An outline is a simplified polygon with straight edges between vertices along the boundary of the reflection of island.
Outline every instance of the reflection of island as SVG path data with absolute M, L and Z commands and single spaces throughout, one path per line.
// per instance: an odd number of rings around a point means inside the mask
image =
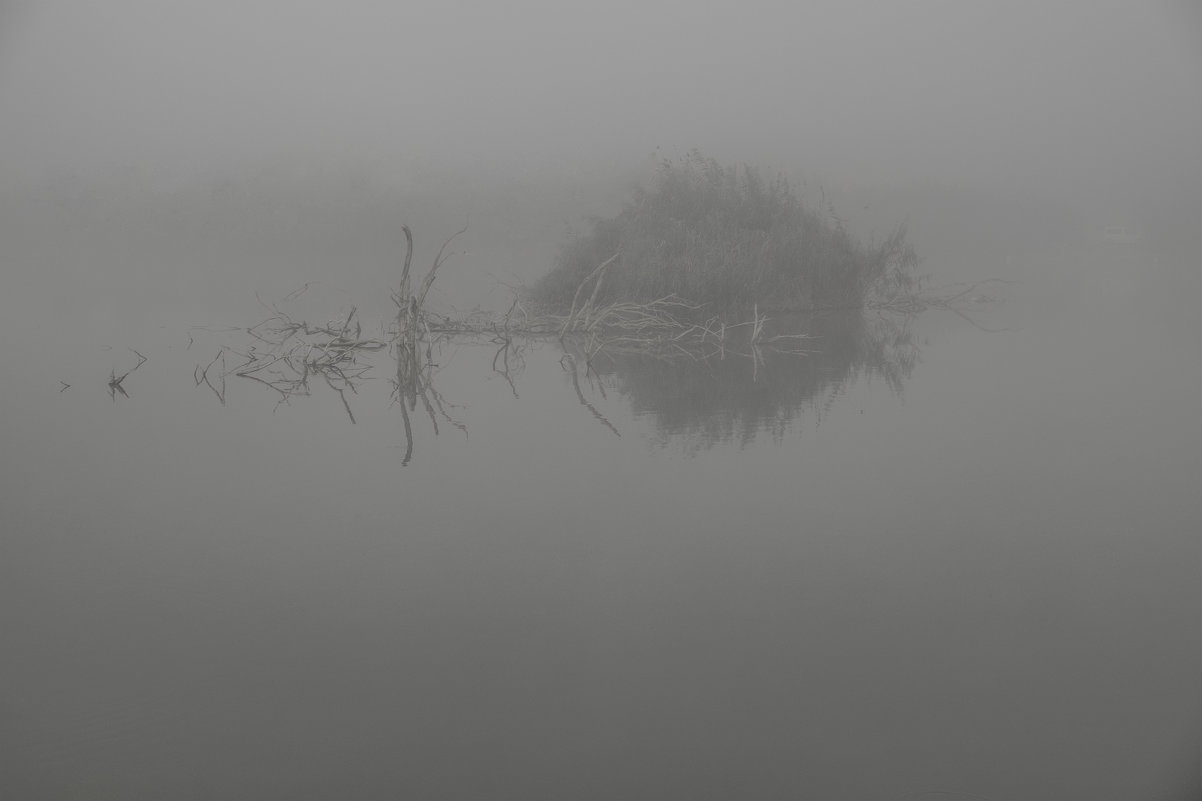
M 602 339 L 593 332 L 557 338 L 563 350 L 558 364 L 570 377 L 576 400 L 613 435 L 622 436 L 621 421 L 606 416 L 606 390 L 615 391 L 628 400 L 635 414 L 651 419 L 661 438 L 686 438 L 699 447 L 730 440 L 747 443 L 763 431 L 779 439 L 805 409 L 819 418 L 857 378 L 879 378 L 899 394 L 919 358 L 908 315 L 878 311 L 799 314 L 768 320 L 756 311 L 752 323 L 706 329 L 706 335 L 684 338 L 701 326 L 683 326 L 666 332 L 629 327 L 625 334 Z M 357 422 L 352 402 L 375 372 L 384 353 L 392 354 L 392 401 L 398 408 L 406 445 L 401 464 L 409 464 L 414 454 L 414 427 L 427 418 L 436 437 L 445 422 L 466 434 L 467 428 L 433 384 L 447 361 L 445 347 L 490 347 L 492 373 L 502 376 L 515 400 L 525 395 L 518 392 L 528 350 L 548 342 L 554 334 L 535 335 L 496 324 L 491 331 L 444 331 L 383 329 L 376 337 L 365 333 L 354 309 L 331 322 L 311 324 L 272 307 L 272 317 L 252 327 L 232 330 L 248 334 L 251 341 L 223 345 L 207 364 L 197 363 L 192 376 L 197 387 L 205 386 L 224 406 L 228 376 L 274 390 L 280 405 L 328 388 L 338 396 L 349 423 Z M 114 394 L 122 389 L 115 372 L 109 386 Z
M 592 370 L 629 399 L 636 414 L 651 416 L 662 435 L 696 438 L 701 445 L 730 440 L 749 442 L 762 430 L 778 439 L 805 408 L 822 414 L 857 377 L 881 377 L 894 392 L 900 393 L 919 357 L 907 316 L 870 313 L 844 312 L 794 316 L 776 321 L 782 333 L 804 333 L 814 338 L 805 345 L 812 352 L 802 355 L 763 348 L 752 357 L 728 354 L 723 358 L 667 360 L 639 353 L 600 353 L 591 360 Z
M 389 349 L 396 355 L 392 399 L 400 409 L 406 444 L 402 464 L 407 466 L 413 457 L 414 441 L 411 414 L 417 412 L 419 401 L 437 437 L 439 433 L 439 417 L 466 434 L 466 426 L 446 411 L 449 405 L 433 385 L 438 370 L 435 358 L 447 337 L 417 338 L 415 326 L 404 337 L 386 329 L 379 337 L 365 336 L 354 306 L 342 320 L 318 325 L 294 318 L 272 306 L 272 316 L 249 328 L 231 330 L 248 333 L 254 342 L 222 346 L 207 365 L 196 364 L 193 375 L 196 387 L 206 386 L 224 407 L 226 403 L 226 379 L 232 375 L 274 390 L 279 405 L 312 395 L 314 385 L 323 384 L 338 395 L 350 423 L 357 423 L 350 401 L 373 373 L 372 355 Z M 120 384 L 132 370 L 117 378 L 114 372 L 109 384 L 110 394 L 127 394 Z M 511 361 L 507 352 L 503 362 L 507 381 Z M 287 299 L 294 299 L 307 285 Z

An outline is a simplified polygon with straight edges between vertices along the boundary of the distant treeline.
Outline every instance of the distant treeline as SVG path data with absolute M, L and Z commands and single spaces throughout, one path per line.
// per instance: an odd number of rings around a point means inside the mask
M 550 308 L 568 307 L 581 283 L 600 265 L 616 253 L 622 254 L 606 274 L 597 296 L 599 301 L 649 301 L 672 294 L 716 311 L 758 304 L 763 308 L 782 309 L 844 308 L 862 306 L 874 293 L 895 294 L 915 286 L 917 257 L 901 226 L 880 242 L 863 242 L 854 237 L 830 208 L 807 206 L 782 176 L 766 181 L 754 167 L 727 167 L 694 151 L 681 159 L 663 163 L 650 188 L 639 188 L 616 216 L 593 220 L 591 233 L 575 237 L 563 248 L 553 269 L 531 287 L 534 300 Z

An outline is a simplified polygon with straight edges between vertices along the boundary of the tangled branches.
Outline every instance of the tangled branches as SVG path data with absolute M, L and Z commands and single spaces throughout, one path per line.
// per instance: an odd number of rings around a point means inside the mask
M 224 346 L 207 366 L 195 368 L 194 379 L 197 385 L 206 384 L 224 405 L 225 399 L 225 379 L 231 375 L 260 383 L 279 394 L 279 403 L 285 403 L 293 397 L 311 395 L 311 381 L 317 378 L 338 394 L 349 417 L 354 423 L 354 416 L 346 396 L 347 391 L 357 393 L 356 384 L 370 371 L 370 365 L 361 361 L 360 354 L 386 349 L 390 344 L 383 338 L 363 337 L 362 326 L 356 318 L 357 309 L 353 306 L 343 321 L 317 325 L 293 320 L 289 315 L 276 309 L 271 317 L 245 330 L 258 342 L 243 349 Z M 237 365 L 226 368 L 227 354 L 241 359 Z M 210 377 L 210 371 L 219 361 L 222 368 Z

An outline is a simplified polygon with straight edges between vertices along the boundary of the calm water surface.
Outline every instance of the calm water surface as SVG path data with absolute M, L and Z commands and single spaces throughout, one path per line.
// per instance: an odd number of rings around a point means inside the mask
M 914 319 L 805 319 L 819 353 L 700 363 L 621 357 L 574 369 L 556 343 L 518 343 L 505 377 L 487 340 L 446 342 L 432 350 L 442 410 L 413 410 L 411 458 L 386 355 L 349 401 L 356 424 L 327 386 L 283 406 L 271 389 L 231 378 L 224 403 L 192 377 L 224 345 L 250 342 L 222 325 L 251 325 L 265 314 L 239 287 L 226 305 L 186 306 L 184 287 L 152 282 L 127 293 L 65 285 L 57 297 L 3 296 L 0 603 L 0 796 L 11 798 L 1086 799 L 1197 798 L 1202 747 L 1202 502 L 1202 370 L 1197 263 L 1145 251 L 1101 250 L 1043 258 L 996 303 L 977 304 L 967 319 L 938 309 Z M 360 297 L 316 292 L 297 301 L 317 318 L 341 316 Z M 110 400 L 107 383 L 139 362 L 131 347 L 149 358 Z

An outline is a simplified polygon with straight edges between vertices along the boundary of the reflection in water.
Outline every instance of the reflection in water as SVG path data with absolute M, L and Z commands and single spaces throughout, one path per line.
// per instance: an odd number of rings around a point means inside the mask
M 492 360 L 492 370 L 501 375 L 508 385 L 515 400 L 520 398 L 516 385 L 513 379 L 513 373 L 521 371 L 525 367 L 524 349 L 515 343 L 514 339 L 510 336 L 500 336 L 493 342 L 500 345 Z
M 901 392 L 919 357 L 911 326 L 913 315 L 868 311 L 792 315 L 769 321 L 756 315 L 757 327 L 750 339 L 724 338 L 710 349 L 597 348 L 593 342 L 569 338 L 561 340 L 560 368 L 569 375 L 576 400 L 607 430 L 621 437 L 618 427 L 600 409 L 608 387 L 629 400 L 635 413 L 651 417 L 660 435 L 688 439 L 701 447 L 728 440 L 748 443 L 765 430 L 777 441 L 804 409 L 811 409 L 820 418 L 856 378 L 881 377 L 896 394 Z M 491 335 L 438 333 L 399 342 L 393 330 L 367 337 L 353 307 L 344 318 L 320 326 L 296 320 L 279 311 L 261 324 L 244 330 L 255 342 L 238 346 L 223 346 L 213 360 L 193 371 L 196 386 L 205 385 L 224 405 L 229 375 L 269 387 L 283 404 L 311 394 L 314 381 L 336 392 L 351 424 L 356 421 L 351 401 L 376 368 L 385 349 L 395 358 L 392 400 L 400 410 L 406 445 L 402 464 L 408 465 L 414 456 L 414 416 L 420 406 L 436 437 L 445 422 L 467 434 L 467 426 L 447 410 L 453 407 L 434 386 L 445 346 L 495 347 L 490 369 L 503 378 L 515 400 L 520 398 L 519 386 L 529 350 L 542 340 L 498 328 Z
M 396 358 L 397 369 L 393 397 L 401 411 L 406 441 L 406 449 L 401 465 L 408 465 L 412 459 L 414 442 L 410 413 L 415 412 L 420 398 L 436 437 L 439 433 L 438 415 L 467 435 L 466 425 L 451 416 L 446 410 L 448 404 L 443 397 L 434 387 L 434 376 L 437 370 L 437 365 L 434 360 L 434 343 L 426 342 L 424 347 L 398 347 Z
M 589 362 L 590 371 L 603 378 L 629 399 L 636 414 L 650 415 L 661 434 L 687 437 L 702 445 L 731 440 L 747 443 L 763 430 L 778 440 L 804 409 L 814 409 L 820 416 L 856 378 L 878 376 L 896 393 L 901 392 L 919 357 L 911 326 L 913 316 L 872 312 L 850 312 L 800 315 L 775 321 L 780 329 L 807 335 L 807 354 L 755 347 L 750 354 L 697 359 L 683 358 L 667 359 L 640 353 L 600 353 Z
M 1189 781 L 1202 654 L 1193 613 L 1199 606 L 1197 370 L 1190 358 L 1198 320 L 1178 290 L 1134 303 L 1102 294 L 1065 303 L 1042 300 L 990 321 L 1024 321 L 1016 336 L 986 335 L 948 314 L 940 324 L 879 316 L 799 318 L 810 356 L 740 356 L 567 359 L 554 339 L 458 337 L 422 348 L 420 381 L 396 390 L 412 426 L 414 462 L 402 470 L 402 410 L 390 408 L 395 349 L 356 354 L 371 371 L 344 393 L 358 426 L 310 365 L 311 394 L 269 418 L 279 393 L 230 373 L 225 408 L 207 386 L 188 386 L 187 365 L 209 366 L 219 346 L 147 350 L 150 360 L 122 382 L 133 400 L 104 404 L 100 386 L 137 365 L 122 347 L 107 362 L 73 347 L 80 382 L 49 361 L 7 394 L 4 581 L 7 692 L 0 731 L 5 797 L 178 797 L 178 787 L 243 788 L 250 798 L 529 797 L 578 786 L 586 773 L 596 797 L 914 798 L 957 797 L 1198 797 L 1160 787 Z M 641 445 L 654 426 L 757 438 L 744 450 L 733 439 L 691 460 Z M 291 363 L 339 356 L 334 337 L 317 333 Z M 467 444 L 440 413 L 433 386 L 472 433 Z M 906 405 L 863 391 L 861 376 L 906 393 Z M 241 352 L 270 349 L 243 330 L 220 335 Z M 229 351 L 206 371 L 218 392 L 222 373 L 245 362 Z M 770 422 L 793 415 L 787 445 L 774 447 Z M 67 317 L 70 345 L 88 335 L 89 320 Z M 582 396 L 623 435 L 619 440 L 579 402 Z M 676 451 L 702 438 L 663 433 Z M 940 336 L 913 367 L 926 331 Z M 342 335 L 347 309 L 322 326 Z M 255 374 L 269 381 L 288 366 L 279 362 Z M 1115 327 L 1114 312 L 1128 312 L 1139 325 Z M 50 378 L 77 385 L 60 398 Z
M 275 315 L 245 330 L 256 342 L 245 346 L 222 346 L 213 360 L 203 367 L 198 364 L 193 373 L 197 387 L 204 383 L 224 406 L 226 399 L 226 378 L 232 375 L 262 384 L 277 393 L 280 404 L 311 394 L 311 380 L 320 380 L 338 395 L 351 422 L 356 422 L 345 392 L 357 393 L 357 387 L 372 367 L 361 358 L 363 354 L 388 348 L 389 343 L 384 339 L 364 337 L 361 324 L 356 320 L 357 308 L 353 307 L 343 321 L 319 325 L 294 320 L 284 312 L 274 309 Z M 227 354 L 238 362 L 232 367 L 227 367 Z
M 129 395 L 123 385 L 124 380 L 133 372 L 140 368 L 149 359 L 135 350 L 130 350 L 138 357 L 139 361 L 133 368 L 118 376 L 113 368 L 110 374 L 110 379 L 107 385 L 111 399 L 115 400 L 117 394 L 129 399 Z M 69 384 L 59 381 L 63 386 L 59 391 L 61 392 L 69 388 Z
M 467 434 L 467 426 L 447 410 L 453 407 L 435 387 L 442 348 L 453 341 L 482 345 L 479 336 L 424 332 L 424 337 L 400 337 L 395 330 L 384 330 L 375 336 L 365 334 L 355 307 L 339 320 L 318 324 L 296 319 L 273 306 L 271 317 L 251 327 L 230 329 L 250 336 L 250 341 L 222 345 L 211 360 L 194 366 L 194 385 L 207 388 L 223 406 L 227 401 L 227 379 L 238 378 L 268 388 L 277 395 L 277 407 L 314 394 L 314 385 L 325 386 L 337 395 L 350 423 L 357 423 L 352 401 L 377 374 L 384 351 L 391 354 L 393 369 L 391 401 L 400 409 L 406 444 L 402 465 L 409 465 L 414 451 L 413 415 L 421 404 L 436 437 L 440 432 L 440 420 Z M 492 362 L 493 370 L 504 378 L 516 399 L 519 395 L 514 378 L 524 367 L 525 340 L 498 335 L 486 342 L 499 345 Z M 110 391 L 125 393 L 120 383 L 128 373 L 110 382 Z
M 570 353 L 565 353 L 560 362 L 561 366 L 570 373 L 572 383 L 579 403 L 589 410 L 592 416 L 615 435 L 621 436 L 618 430 L 585 396 L 580 385 L 580 370 L 576 357 Z M 600 380 L 596 380 L 593 386 L 604 399 L 605 395 L 604 385 Z M 597 377 L 586 361 L 585 374 L 586 381 Z
M 197 363 L 193 376 L 196 386 L 206 386 L 223 406 L 226 402 L 227 378 L 231 376 L 261 384 L 277 394 L 279 404 L 288 404 L 294 399 L 311 395 L 314 381 L 322 383 L 337 394 L 351 424 L 357 423 L 348 395 L 358 395 L 363 382 L 371 378 L 375 367 L 371 355 L 387 349 L 394 352 L 396 369 L 392 397 L 401 410 L 407 447 L 401 464 L 409 464 L 413 454 L 413 432 L 410 413 L 416 411 L 419 399 L 430 420 L 436 436 L 439 432 L 438 416 L 466 433 L 466 426 L 446 412 L 446 401 L 432 384 L 437 368 L 433 349 L 439 340 L 404 341 L 393 332 L 384 332 L 378 337 L 365 336 L 354 306 L 342 320 L 319 325 L 298 321 L 273 306 L 274 315 L 254 326 L 240 330 L 250 335 L 254 343 L 222 346 L 212 360 L 203 366 Z M 124 375 L 110 383 L 110 388 L 125 394 L 119 383 Z

